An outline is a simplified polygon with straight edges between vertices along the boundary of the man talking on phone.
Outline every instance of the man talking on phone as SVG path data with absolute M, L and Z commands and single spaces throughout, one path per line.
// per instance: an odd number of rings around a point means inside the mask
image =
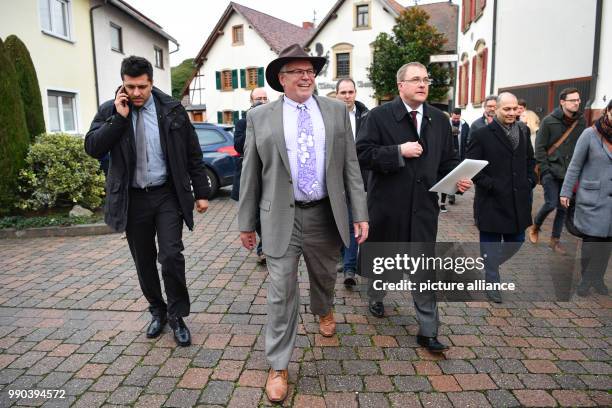
M 171 327 L 178 346 L 191 345 L 191 335 L 183 319 L 190 311 L 190 302 L 186 282 L 182 237 L 183 221 L 191 231 L 194 225 L 193 217 L 194 199 L 197 211 L 201 213 L 207 211 L 209 187 L 202 161 L 202 154 L 197 136 L 185 110 L 179 102 L 153 86 L 153 69 L 151 63 L 143 57 L 131 56 L 122 60 L 121 71 L 122 85 L 118 90 L 115 98 L 101 105 L 85 138 L 85 151 L 96 159 L 110 152 L 110 164 L 106 183 L 105 222 L 117 232 L 125 231 L 143 294 L 148 301 L 152 320 L 146 331 L 147 338 L 158 338 L 167 322 Z M 167 303 L 162 295 L 156 260 L 161 264 Z M 157 236 L 158 248 L 154 242 Z

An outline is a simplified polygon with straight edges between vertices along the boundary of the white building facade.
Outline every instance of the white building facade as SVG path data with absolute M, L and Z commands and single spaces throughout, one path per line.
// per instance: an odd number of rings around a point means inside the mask
M 178 45 L 177 41 L 169 35 L 158 25 L 121 0 L 92 0 L 91 9 L 95 51 L 95 58 L 97 78 L 97 89 L 99 104 L 114 97 L 117 87 L 121 85 L 120 68 L 122 60 L 129 56 L 134 55 L 143 57 L 150 61 L 154 68 L 153 77 L 154 85 L 167 94 L 171 94 L 171 74 L 169 53 L 171 42 L 173 50 L 177 49 Z

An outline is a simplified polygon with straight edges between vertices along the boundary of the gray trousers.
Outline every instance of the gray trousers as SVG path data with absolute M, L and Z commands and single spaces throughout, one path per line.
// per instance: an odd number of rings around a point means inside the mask
M 436 337 L 438 332 L 439 320 L 438 310 L 436 296 L 434 291 L 427 291 L 420 293 L 415 290 L 412 294 L 417 320 L 419 324 L 419 328 L 418 335 L 429 337 Z M 382 302 L 386 294 L 386 290 L 374 290 L 373 285 L 374 279 L 368 279 L 368 284 L 367 293 L 370 302 L 376 301 Z
M 265 337 L 265 354 L 273 370 L 282 370 L 287 368 L 294 348 L 297 334 L 299 307 L 298 264 L 300 256 L 304 256 L 310 283 L 310 308 L 313 314 L 325 316 L 333 306 L 334 296 L 334 287 L 337 273 L 335 268 L 342 242 L 335 223 L 329 201 L 316 206 L 302 209 L 296 206 L 293 230 L 287 252 L 281 257 L 272 257 L 266 254 L 269 282 L 267 290 L 267 327 Z

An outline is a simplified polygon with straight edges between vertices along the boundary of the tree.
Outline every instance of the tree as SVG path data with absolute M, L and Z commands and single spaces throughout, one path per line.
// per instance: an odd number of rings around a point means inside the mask
M 182 97 L 181 92 L 186 82 L 189 78 L 193 72 L 194 68 L 195 68 L 193 64 L 194 58 L 185 59 L 182 63 L 175 67 L 171 67 L 171 72 L 172 94 L 173 97 L 180 100 Z
M 386 98 L 392 95 L 397 95 L 397 88 L 396 73 L 401 66 L 409 62 L 419 62 L 426 66 L 433 83 L 429 91 L 429 99 L 434 101 L 443 99 L 449 90 L 450 73 L 448 69 L 439 64 L 429 62 L 430 56 L 442 53 L 443 46 L 447 41 L 444 34 L 438 32 L 436 28 L 428 24 L 429 16 L 425 11 L 418 7 L 409 7 L 403 11 L 396 20 L 396 24 L 393 28 L 393 34 L 380 33 L 374 43 L 374 50 L 373 61 L 369 69 L 368 77 L 372 82 L 376 97 L 380 99 Z
M 36 136 L 45 132 L 45 126 L 41 95 L 37 74 L 28 50 L 25 44 L 16 35 L 10 35 L 5 42 L 5 51 L 13 63 L 18 79 L 18 84 L 20 88 L 30 140 L 33 141 Z
M 4 43 L 0 39 L 0 159 L 0 213 L 7 213 L 14 205 L 16 197 L 16 181 L 19 170 L 23 168 L 29 144 L 29 136 L 25 118 L 23 103 L 20 97 L 15 96 L 20 94 L 17 74 L 11 60 L 6 52 Z

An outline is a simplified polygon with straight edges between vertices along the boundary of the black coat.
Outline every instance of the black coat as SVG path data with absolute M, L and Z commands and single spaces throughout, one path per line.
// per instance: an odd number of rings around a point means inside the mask
M 432 242 L 436 240 L 439 210 L 437 193 L 427 191 L 459 163 L 453 144 L 450 124 L 447 116 L 441 111 L 427 104 L 424 105 L 420 142 L 423 147 L 423 153 L 419 158 L 406 159 L 399 156 L 398 145 L 408 141 L 419 141 L 418 135 L 406 108 L 401 99 L 397 96 L 393 101 L 377 107 L 371 110 L 359 132 L 356 145 L 360 166 L 370 171 L 368 193 L 368 206 L 370 221 L 370 231 L 368 240 L 374 242 Z
M 535 163 L 533 147 L 529 135 L 519 126 L 520 138 L 518 147 L 514 151 L 508 137 L 496 121 L 471 133 L 466 157 L 470 159 L 485 160 L 490 162 L 473 180 L 476 186 L 475 203 L 474 208 L 477 227 L 480 231 L 511 234 L 522 233 L 532 222 L 530 193 L 535 185 L 535 178 L 534 169 Z
M 208 199 L 209 187 L 202 161 L 202 152 L 194 129 L 185 110 L 179 102 L 154 87 L 152 93 L 154 98 L 158 119 L 162 149 L 166 159 L 168 178 L 176 193 L 184 221 L 189 228 L 193 229 L 194 194 L 196 199 Z M 114 100 L 110 100 L 101 105 L 85 138 L 85 150 L 91 156 L 99 158 L 110 152 L 110 165 L 106 181 L 105 222 L 116 231 L 124 231 L 127 223 L 129 200 L 129 192 L 135 168 L 135 142 L 131 113 L 125 118 L 117 113 L 114 104 Z
M 231 197 L 234 201 L 239 201 L 240 182 L 244 152 L 244 147 L 246 139 L 246 118 L 242 118 L 236 122 L 234 133 L 234 148 L 240 156 L 237 158 L 236 163 L 232 188 Z
M 357 135 L 362 126 L 369 111 L 369 109 L 361 102 L 355 100 L 355 120 L 356 126 L 355 135 Z M 369 175 L 369 171 L 362 167 L 360 168 L 361 172 L 364 186 L 364 190 L 367 191 L 367 186 Z
M 469 140 L 470 127 L 466 122 L 462 120 L 460 126 L 460 130 L 459 139 L 458 141 L 456 137 L 454 140 L 455 149 L 458 151 L 459 158 L 462 162 L 465 158 L 465 153 L 466 153 Z

